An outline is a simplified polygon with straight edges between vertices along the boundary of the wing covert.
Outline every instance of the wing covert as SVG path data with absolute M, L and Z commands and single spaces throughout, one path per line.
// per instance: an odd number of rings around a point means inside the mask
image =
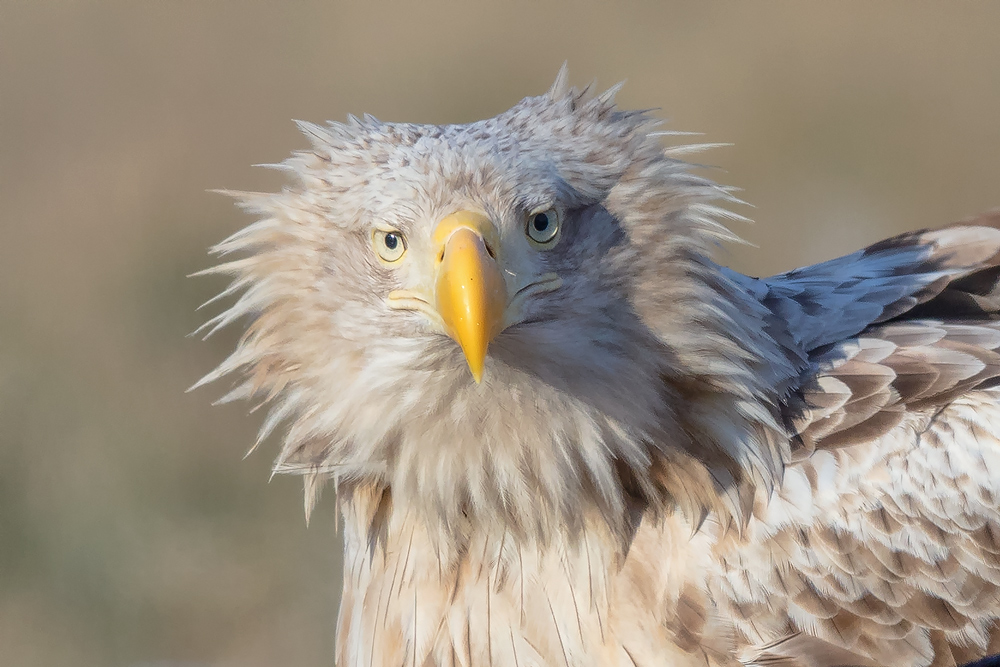
M 775 317 L 771 326 L 785 335 L 784 345 L 797 345 L 806 363 L 781 408 L 794 443 L 781 487 L 770 497 L 758 496 L 753 517 L 743 534 L 733 531 L 720 538 L 713 594 L 745 641 L 744 663 L 784 662 L 819 667 L 842 665 L 959 665 L 1000 649 L 1000 388 L 1000 219 L 996 213 L 968 223 L 895 237 L 843 258 L 748 284 Z
M 936 408 L 974 389 L 991 387 L 1000 371 L 1000 211 L 938 230 L 907 233 L 878 243 L 847 256 L 759 281 L 760 300 L 774 316 L 770 325 L 785 346 L 796 346 L 806 362 L 798 377 L 792 379 L 782 410 L 785 423 L 801 448 L 794 456 L 802 458 L 818 447 L 836 447 L 875 440 L 899 424 L 905 412 Z

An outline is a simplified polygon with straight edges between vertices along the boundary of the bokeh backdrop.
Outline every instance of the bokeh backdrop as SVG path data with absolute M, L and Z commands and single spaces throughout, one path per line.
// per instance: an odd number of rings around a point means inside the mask
M 271 2 L 0 2 L 0 664 L 13 666 L 146 665 L 330 665 L 338 594 L 339 560 L 332 499 L 328 495 L 306 528 L 297 478 L 268 478 L 274 442 L 242 461 L 261 418 L 243 406 L 210 407 L 224 387 L 184 392 L 233 345 L 235 331 L 204 342 L 187 336 L 205 317 L 194 309 L 223 286 L 218 279 L 184 277 L 211 264 L 204 249 L 250 221 L 210 188 L 275 189 L 281 176 L 249 165 L 274 162 L 306 144 L 290 119 L 321 121 L 367 112 L 386 120 L 452 124 L 496 114 L 526 95 L 544 92 L 565 59 L 575 83 L 629 81 L 618 99 L 629 107 L 657 108 L 672 128 L 703 132 L 705 141 L 734 143 L 699 157 L 723 183 L 741 187 L 756 224 L 737 231 L 755 245 L 727 250 L 725 260 L 748 272 L 764 274 L 835 256 L 892 233 L 950 222 L 1000 203 L 1000 3 L 830 2 L 401 3 Z

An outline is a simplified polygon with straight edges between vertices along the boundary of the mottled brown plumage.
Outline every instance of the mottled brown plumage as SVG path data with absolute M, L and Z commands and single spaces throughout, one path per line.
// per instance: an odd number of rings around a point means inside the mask
M 1000 650 L 1000 393 L 1000 214 L 889 239 L 846 257 L 765 279 L 748 278 L 711 262 L 713 247 L 732 237 L 723 225 L 730 191 L 699 177 L 660 144 L 655 120 L 614 106 L 614 90 L 599 96 L 569 88 L 563 71 L 552 90 L 492 119 L 462 126 L 391 125 L 368 117 L 323 127 L 301 124 L 313 145 L 282 164 L 294 180 L 281 194 L 236 194 L 261 219 L 215 248 L 241 256 L 210 271 L 232 275 L 237 301 L 207 325 L 211 330 L 244 318 L 248 328 L 233 355 L 203 381 L 234 374 L 241 379 L 226 399 L 256 399 L 272 406 L 260 438 L 284 423 L 284 443 L 274 469 L 305 476 L 307 512 L 326 479 L 336 484 L 345 540 L 344 591 L 336 645 L 341 665 L 788 665 L 949 666 Z

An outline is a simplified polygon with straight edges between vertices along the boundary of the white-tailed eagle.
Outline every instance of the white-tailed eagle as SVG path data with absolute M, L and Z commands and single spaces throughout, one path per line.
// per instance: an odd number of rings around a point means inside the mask
M 759 280 L 714 264 L 712 249 L 729 238 L 731 191 L 699 176 L 662 146 L 653 117 L 615 107 L 613 96 L 569 88 L 564 71 L 550 91 L 487 121 L 445 126 L 386 123 L 369 117 L 321 126 L 301 124 L 312 145 L 282 163 L 292 182 L 278 194 L 237 193 L 241 205 L 260 219 L 215 247 L 217 254 L 235 256 L 210 272 L 231 275 L 236 302 L 206 325 L 212 330 L 240 319 L 247 328 L 234 353 L 204 380 L 239 378 L 227 399 L 251 399 L 271 406 L 261 437 L 279 425 L 285 436 L 275 470 L 305 475 L 308 508 L 326 479 L 336 484 L 345 544 L 343 600 L 337 637 L 338 665 L 349 666 L 694 666 L 782 664 L 797 667 L 955 665 L 1000 649 L 1000 214 L 892 238 L 838 259 Z

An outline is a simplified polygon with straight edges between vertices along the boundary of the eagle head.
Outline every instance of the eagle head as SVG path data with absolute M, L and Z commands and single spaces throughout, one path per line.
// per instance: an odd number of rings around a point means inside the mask
M 364 483 L 391 491 L 392 500 L 452 532 L 471 522 L 495 522 L 524 533 L 539 533 L 594 517 L 621 526 L 632 502 L 676 502 L 699 512 L 713 489 L 739 478 L 749 456 L 734 444 L 733 432 L 749 439 L 756 402 L 751 351 L 758 334 L 732 335 L 739 318 L 723 277 L 707 258 L 714 244 L 730 235 L 718 219 L 729 214 L 711 203 L 731 196 L 666 153 L 650 115 L 617 109 L 613 89 L 601 95 L 568 87 L 564 70 L 548 94 L 523 100 L 495 118 L 463 125 L 422 125 L 380 122 L 371 116 L 323 126 L 299 123 L 312 145 L 281 163 L 292 183 L 276 194 L 234 193 L 242 206 L 260 219 L 213 248 L 217 254 L 239 256 L 209 271 L 234 276 L 227 294 L 241 294 L 234 304 L 207 324 L 210 331 L 242 318 L 248 326 L 234 353 L 202 382 L 233 374 L 241 378 L 225 399 L 260 398 L 272 405 L 260 438 L 284 422 L 285 438 L 275 470 L 307 475 L 307 512 L 322 479 L 332 478 L 343 491 Z M 717 415 L 713 423 L 690 426 L 703 413 Z

